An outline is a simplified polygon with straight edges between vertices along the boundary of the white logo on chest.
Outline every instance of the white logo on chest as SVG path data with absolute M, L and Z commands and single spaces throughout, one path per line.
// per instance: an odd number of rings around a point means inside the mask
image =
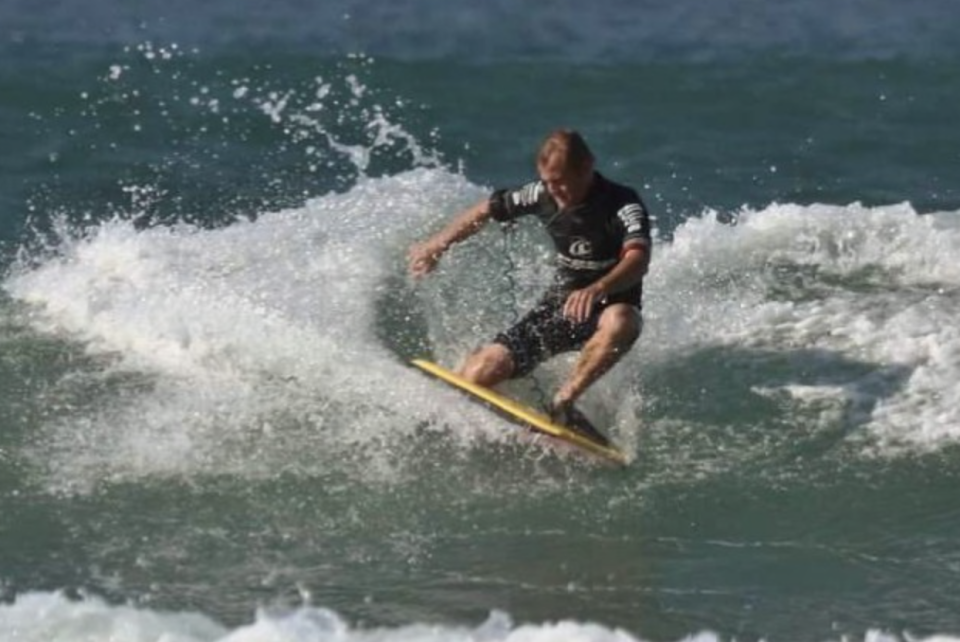
M 568 251 L 571 256 L 578 257 L 583 257 L 591 255 L 592 251 L 592 243 L 587 239 L 578 237 L 573 239 L 569 247 Z

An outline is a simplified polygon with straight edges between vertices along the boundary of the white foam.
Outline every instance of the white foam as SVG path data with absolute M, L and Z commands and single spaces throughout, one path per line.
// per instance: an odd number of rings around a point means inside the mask
M 87 597 L 78 601 L 69 600 L 60 593 L 29 593 L 18 597 L 10 604 L 0 605 L 0 642 L 7 640 L 22 642 L 91 642 L 109 639 L 115 642 L 316 642 L 575 642 L 631 642 L 638 639 L 624 631 L 596 624 L 565 621 L 535 625 L 515 626 L 507 614 L 496 612 L 477 627 L 414 624 L 393 628 L 355 629 L 333 611 L 307 606 L 294 609 L 261 609 L 254 622 L 230 630 L 201 614 L 162 612 L 128 606 L 113 606 L 96 597 Z M 708 633 L 685 638 L 690 641 L 713 642 L 718 637 Z
M 641 639 L 630 632 L 596 623 L 567 620 L 516 625 L 508 614 L 496 611 L 478 626 L 464 626 L 417 623 L 391 628 L 360 628 L 352 626 L 333 610 L 310 606 L 282 609 L 260 609 L 253 622 L 230 629 L 203 614 L 188 612 L 167 612 L 127 605 L 112 605 L 93 595 L 72 601 L 60 593 L 35 592 L 19 595 L 10 603 L 0 604 L 0 642 L 100 642 L 108 639 L 114 642 L 636 642 Z M 864 642 L 954 642 L 960 638 L 953 635 L 937 635 L 921 638 L 872 629 L 863 635 Z M 717 642 L 722 638 L 710 630 L 682 637 L 682 642 Z
M 893 452 L 902 447 L 928 449 L 960 440 L 960 334 L 954 321 L 960 316 L 960 266 L 954 258 L 960 250 L 960 225 L 957 213 L 919 215 L 907 204 L 871 208 L 856 204 L 848 206 L 774 205 L 759 211 L 743 210 L 733 225 L 723 224 L 711 213 L 681 225 L 672 243 L 659 247 L 650 280 L 647 314 L 657 338 L 654 351 L 663 357 L 706 344 L 777 350 L 784 354 L 820 351 L 825 370 L 833 364 L 865 364 L 867 372 L 834 389 L 837 399 L 851 399 L 867 408 L 867 431 L 882 451 Z M 807 388 L 787 385 L 783 390 L 803 402 Z M 820 387 L 816 397 L 821 398 L 827 389 Z
M 114 361 L 112 373 L 133 380 L 106 401 L 53 420 L 37 438 L 36 459 L 58 487 L 83 488 L 100 481 L 152 475 L 191 475 L 203 472 L 260 476 L 283 470 L 318 474 L 364 444 L 379 444 L 364 456 L 384 456 L 373 465 L 364 461 L 364 476 L 394 476 L 394 448 L 384 444 L 384 435 L 403 437 L 423 428 L 470 424 L 487 436 L 503 429 L 499 420 L 438 390 L 406 366 L 378 336 L 378 305 L 400 287 L 427 321 L 426 334 L 440 361 L 451 364 L 529 304 L 550 274 L 545 245 L 532 236 L 511 250 L 512 267 L 493 235 L 455 248 L 427 283 L 413 284 L 403 274 L 406 247 L 486 191 L 445 170 L 419 169 L 384 178 L 359 180 L 353 189 L 312 199 L 302 207 L 271 213 L 215 231 L 181 227 L 138 230 L 126 221 L 104 223 L 80 239 L 65 239 L 57 258 L 9 277 L 3 286 L 15 297 L 38 306 L 32 322 L 47 331 L 71 333 Z M 789 354 L 816 353 L 825 370 L 857 365 L 848 380 L 791 381 L 764 387 L 836 416 L 840 405 L 856 406 L 861 425 L 852 437 L 864 437 L 882 452 L 934 448 L 960 440 L 960 333 L 954 321 L 960 313 L 960 266 L 952 259 L 960 248 L 956 213 L 919 216 L 907 204 L 885 207 L 774 205 L 762 210 L 740 212 L 735 225 L 722 224 L 711 214 L 685 222 L 670 242 L 659 243 L 647 287 L 647 329 L 634 358 L 626 359 L 585 400 L 588 410 L 614 426 L 614 437 L 632 448 L 643 403 L 636 385 L 649 361 L 668 360 L 705 345 L 727 345 Z M 515 275 L 519 294 L 506 301 L 502 276 L 509 268 Z M 542 371 L 547 386 L 561 375 L 566 364 L 561 360 Z
M 403 435 L 439 421 L 435 388 L 388 349 L 377 336 L 378 301 L 390 288 L 405 287 L 401 260 L 407 246 L 432 218 L 444 217 L 474 195 L 477 189 L 449 171 L 421 169 L 382 179 L 363 179 L 351 191 L 314 198 L 301 208 L 263 214 L 254 222 L 240 222 L 218 231 L 179 227 L 137 231 L 129 221 L 105 222 L 83 238 L 65 239 L 57 258 L 8 278 L 4 286 L 13 296 L 36 306 L 33 322 L 46 331 L 69 334 L 89 344 L 91 352 L 113 358 L 112 375 L 149 380 L 143 385 L 131 384 L 104 404 L 63 418 L 38 439 L 36 459 L 64 484 L 76 489 L 99 480 L 158 474 L 237 473 L 249 476 L 275 473 L 281 461 L 285 470 L 321 471 L 354 445 Z M 443 412 L 449 422 L 458 411 L 456 406 Z M 377 470 L 366 461 L 365 475 Z
M 91 597 L 76 601 L 70 600 L 61 594 L 36 592 L 19 595 L 11 604 L 0 604 L 0 642 L 99 642 L 105 640 L 120 642 L 203 642 L 222 639 L 228 631 L 203 615 L 184 613 L 166 613 L 126 606 L 111 606 L 99 598 Z

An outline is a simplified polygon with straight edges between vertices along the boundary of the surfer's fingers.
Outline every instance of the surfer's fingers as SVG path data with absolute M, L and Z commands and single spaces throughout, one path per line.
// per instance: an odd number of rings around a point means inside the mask
M 563 311 L 564 316 L 576 322 L 581 323 L 587 319 L 592 308 L 594 298 L 592 292 L 585 289 L 581 289 L 573 292 L 569 295 L 565 303 Z
M 439 260 L 439 254 L 426 244 L 417 244 L 408 250 L 408 270 L 414 276 L 422 276 L 427 274 L 433 270 Z

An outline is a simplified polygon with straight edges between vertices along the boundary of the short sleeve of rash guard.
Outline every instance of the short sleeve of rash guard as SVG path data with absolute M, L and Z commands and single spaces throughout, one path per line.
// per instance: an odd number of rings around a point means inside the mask
M 638 244 L 648 248 L 651 244 L 649 215 L 641 200 L 637 198 L 621 206 L 617 213 L 619 221 L 623 228 L 623 247 L 633 244 Z
M 541 181 L 534 181 L 516 188 L 510 188 L 497 190 L 490 196 L 490 211 L 493 219 L 502 222 L 509 221 L 521 216 L 534 213 L 541 208 L 541 201 L 545 194 L 545 187 Z

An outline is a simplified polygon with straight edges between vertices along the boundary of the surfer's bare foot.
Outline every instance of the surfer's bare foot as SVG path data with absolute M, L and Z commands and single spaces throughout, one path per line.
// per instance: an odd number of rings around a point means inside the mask
M 609 445 L 609 441 L 590 421 L 585 415 L 575 408 L 572 402 L 559 402 L 555 399 L 549 409 L 549 415 L 553 421 L 579 432 L 589 438 L 604 445 Z

